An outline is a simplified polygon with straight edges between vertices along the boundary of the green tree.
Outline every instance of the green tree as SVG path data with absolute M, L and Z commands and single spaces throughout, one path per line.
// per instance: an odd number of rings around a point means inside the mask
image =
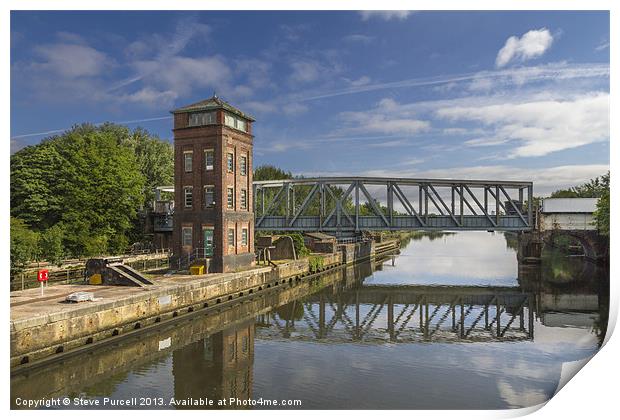
M 272 165 L 262 165 L 254 169 L 253 177 L 254 181 L 277 180 L 288 179 L 292 179 L 293 175 L 289 172 L 283 170 Z
M 143 129 L 138 128 L 132 132 L 127 131 L 126 142 L 132 149 L 136 157 L 139 169 L 145 179 L 145 191 L 144 189 L 145 206 L 152 202 L 154 198 L 154 189 L 159 186 L 170 185 L 174 184 L 174 152 L 172 144 L 166 141 L 152 135 Z
M 39 245 L 41 252 L 41 257 L 50 263 L 58 265 L 61 263 L 65 255 L 65 251 L 63 243 L 65 235 L 64 227 L 62 223 L 59 223 L 47 229 L 40 234 Z
M 602 175 L 593 179 L 581 185 L 562 190 L 557 190 L 551 194 L 551 198 L 600 198 L 609 190 L 610 178 L 610 174 L 608 170 L 607 174 Z
M 97 127 L 84 123 L 60 135 L 46 139 L 38 145 L 22 149 L 11 157 L 11 215 L 22 219 L 36 232 L 44 233 L 45 243 L 53 248 L 44 252 L 55 258 L 62 249 L 72 256 L 86 256 L 124 251 L 130 240 L 129 235 L 136 223 L 138 209 L 144 205 L 147 177 L 143 172 L 147 168 L 152 169 L 151 182 L 158 182 L 163 176 L 151 167 L 158 165 L 155 158 L 145 158 L 156 153 L 157 147 L 153 146 L 146 133 L 140 130 L 132 132 L 125 127 L 109 124 Z M 140 159 L 153 163 L 141 166 Z M 59 246 L 57 237 L 62 233 L 63 238 Z M 50 231 L 57 223 L 62 226 Z
M 69 176 L 66 172 L 68 166 L 60 154 L 52 141 L 45 141 L 38 145 L 26 147 L 15 154 L 11 156 L 10 165 L 11 172 L 10 189 L 10 195 L 11 215 L 19 218 L 29 225 L 41 230 L 51 227 L 60 220 L 63 204 L 63 191 L 61 185 L 56 181 L 64 179 Z
M 607 190 L 599 199 L 597 203 L 597 208 L 594 214 L 594 218 L 598 229 L 600 234 L 606 236 L 610 236 L 610 192 L 608 188 Z
M 34 260 L 37 256 L 39 252 L 38 245 L 38 234 L 30 229 L 24 221 L 13 217 L 10 217 L 10 266 L 11 276 L 15 275 L 24 270 L 28 262 Z

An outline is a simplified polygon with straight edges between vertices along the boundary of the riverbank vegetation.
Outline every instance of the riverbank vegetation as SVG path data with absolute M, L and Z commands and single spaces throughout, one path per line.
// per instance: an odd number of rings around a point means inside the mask
M 50 137 L 35 145 L 22 149 L 11 156 L 10 200 L 11 206 L 11 272 L 19 271 L 27 261 L 44 259 L 51 262 L 57 262 L 65 258 L 121 253 L 133 242 L 142 239 L 143 227 L 139 212 L 153 199 L 153 186 L 171 184 L 173 180 L 173 150 L 171 144 L 139 128 L 133 130 L 116 124 L 105 124 L 98 126 L 83 123 L 60 135 Z

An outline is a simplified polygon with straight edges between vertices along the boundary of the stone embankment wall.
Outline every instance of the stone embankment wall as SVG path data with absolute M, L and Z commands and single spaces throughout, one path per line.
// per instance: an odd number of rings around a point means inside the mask
M 322 266 L 311 271 L 308 257 L 271 267 L 257 268 L 240 272 L 195 277 L 183 276 L 162 280 L 154 285 L 125 294 L 118 293 L 100 302 L 91 302 L 59 307 L 58 302 L 50 302 L 52 309 L 39 311 L 43 302 L 25 303 L 34 307 L 28 316 L 18 317 L 11 313 L 10 339 L 11 366 L 26 365 L 35 361 L 60 355 L 66 352 L 119 338 L 125 333 L 165 321 L 183 314 L 241 299 L 264 290 L 286 284 L 293 284 L 344 265 L 348 265 L 374 257 L 375 250 L 373 242 L 339 245 L 340 253 L 321 254 Z M 394 240 L 392 248 L 390 252 L 398 248 L 398 242 Z

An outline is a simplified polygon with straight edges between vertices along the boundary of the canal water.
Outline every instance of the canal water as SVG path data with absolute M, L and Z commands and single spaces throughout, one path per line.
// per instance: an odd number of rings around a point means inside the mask
M 178 408 L 427 409 L 496 409 L 528 407 L 546 401 L 555 394 L 565 364 L 592 356 L 598 349 L 606 331 L 609 277 L 607 271 L 583 260 L 548 251 L 540 266 L 521 266 L 516 259 L 516 236 L 496 233 L 470 232 L 415 237 L 404 240 L 399 255 L 329 273 L 313 282 L 290 286 L 230 307 L 200 313 L 132 339 L 12 377 L 11 390 L 12 408 L 21 408 L 16 399 L 62 398 L 70 403 L 55 408 L 78 408 L 77 402 L 99 403 L 102 408 Z

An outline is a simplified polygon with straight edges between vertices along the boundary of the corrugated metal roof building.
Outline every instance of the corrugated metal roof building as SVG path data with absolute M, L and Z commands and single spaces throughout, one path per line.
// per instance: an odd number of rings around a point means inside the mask
M 592 213 L 596 210 L 597 198 L 544 198 L 541 213 Z

